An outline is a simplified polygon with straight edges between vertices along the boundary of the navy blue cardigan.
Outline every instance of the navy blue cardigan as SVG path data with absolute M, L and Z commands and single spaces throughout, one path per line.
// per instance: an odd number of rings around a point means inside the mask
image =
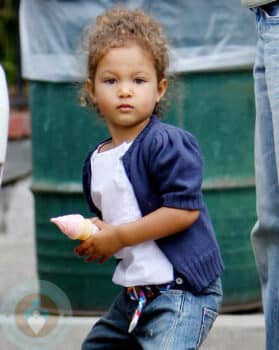
M 190 288 L 195 292 L 199 292 L 205 288 L 223 272 L 223 265 L 213 227 L 203 200 L 201 188 L 202 178 L 202 161 L 199 148 L 195 139 L 188 131 L 161 122 L 156 116 L 152 116 L 149 123 L 136 138 L 123 157 L 124 168 L 131 183 L 140 209 L 143 216 L 163 206 L 168 207 L 193 210 L 200 210 L 200 215 L 197 221 L 184 231 L 155 241 L 168 258 L 176 270 L 185 277 Z M 91 180 L 91 169 L 90 158 L 97 147 L 91 150 L 84 163 L 83 170 L 83 187 L 84 195 L 91 211 L 102 217 L 101 213 L 93 203 L 90 192 Z

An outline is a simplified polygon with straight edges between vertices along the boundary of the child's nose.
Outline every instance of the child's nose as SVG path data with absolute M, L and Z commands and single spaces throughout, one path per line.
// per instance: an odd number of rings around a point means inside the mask
M 129 97 L 133 95 L 133 92 L 131 86 L 128 84 L 121 84 L 119 87 L 119 93 L 118 91 L 119 97 L 126 98 L 124 97 Z

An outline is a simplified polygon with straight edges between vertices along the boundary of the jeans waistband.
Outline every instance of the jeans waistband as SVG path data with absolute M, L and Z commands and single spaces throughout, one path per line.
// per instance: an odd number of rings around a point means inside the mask
M 167 283 L 165 284 L 146 286 L 142 286 L 128 287 L 126 290 L 131 300 L 137 301 L 137 305 L 134 312 L 129 325 L 128 332 L 129 333 L 130 333 L 134 330 L 138 323 L 140 317 L 147 302 L 148 302 L 155 298 L 164 291 L 166 291 L 171 288 L 171 283 Z
M 187 291 L 191 291 L 191 288 L 188 282 L 184 276 L 180 273 L 176 271 L 174 271 L 174 279 L 171 281 L 166 283 L 154 285 L 148 285 L 136 286 L 128 287 L 126 288 L 127 292 L 130 296 L 135 295 L 135 299 L 137 299 L 137 294 L 141 291 L 143 291 L 147 299 L 151 299 L 155 297 L 161 293 L 169 289 L 173 289 Z
M 172 287 L 172 282 L 163 284 L 155 285 L 147 285 L 141 286 L 127 287 L 126 291 L 132 300 L 138 300 L 139 296 L 143 293 L 144 293 L 144 295 L 147 300 L 152 299 L 159 295 L 161 293 L 165 291 L 166 291 Z

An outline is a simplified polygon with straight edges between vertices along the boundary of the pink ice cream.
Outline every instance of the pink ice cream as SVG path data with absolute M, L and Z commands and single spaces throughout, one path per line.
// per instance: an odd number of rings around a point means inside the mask
M 82 215 L 78 214 L 71 214 L 69 215 L 61 216 L 49 219 L 53 222 L 53 223 L 57 225 L 61 231 L 65 234 L 71 239 L 77 239 L 84 240 L 86 239 L 99 230 L 97 226 L 92 223 L 90 219 L 85 219 Z

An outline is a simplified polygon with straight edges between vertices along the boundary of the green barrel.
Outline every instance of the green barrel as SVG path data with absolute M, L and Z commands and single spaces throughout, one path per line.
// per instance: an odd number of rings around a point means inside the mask
M 205 170 L 203 187 L 206 202 L 213 220 L 225 265 L 225 272 L 223 276 L 224 298 L 224 310 L 241 310 L 259 305 L 260 297 L 260 288 L 250 242 L 250 231 L 256 219 L 255 208 L 255 192 L 253 174 L 254 98 L 251 70 L 224 72 L 208 72 L 197 74 L 182 74 L 175 77 L 174 89 L 170 92 L 170 107 L 165 114 L 164 120 L 187 129 L 195 134 L 198 139 L 204 156 Z M 33 189 L 35 201 L 35 222 L 38 278 L 57 284 L 70 298 L 74 314 L 91 314 L 101 312 L 108 307 L 119 289 L 111 283 L 111 278 L 116 262 L 112 259 L 103 265 L 95 263 L 85 264 L 82 259 L 75 256 L 73 250 L 77 243 L 66 238 L 49 221 L 50 217 L 70 213 L 80 213 L 86 216 L 90 216 L 81 191 L 81 174 L 82 162 L 89 149 L 99 141 L 108 136 L 104 124 L 95 114 L 78 106 L 77 85 L 66 83 L 58 83 L 31 82 L 31 100 L 33 159 Z
M 30 91 L 31 100 L 30 104 L 32 120 L 32 151 L 33 175 L 32 186 L 35 202 L 35 221 L 37 268 L 39 280 L 46 280 L 55 284 L 63 290 L 70 299 L 74 314 L 89 314 L 101 312 L 106 309 L 118 291 L 118 287 L 112 285 L 111 278 L 115 264 L 115 260 L 111 259 L 103 265 L 96 263 L 85 264 L 83 259 L 76 256 L 73 251 L 80 241 L 72 241 L 62 234 L 49 220 L 53 216 L 75 213 L 80 213 L 85 216 L 92 216 L 88 210 L 82 194 L 81 177 L 82 163 L 88 151 L 97 141 L 107 137 L 106 129 L 103 122 L 94 114 L 79 106 L 78 101 L 78 86 L 74 84 L 31 82 Z M 40 284 L 42 295 L 43 293 L 43 284 Z
M 213 221 L 225 266 L 225 271 L 223 275 L 224 302 L 223 311 L 238 311 L 257 308 L 261 306 L 261 291 L 250 240 L 250 232 L 256 221 L 254 170 L 254 132 L 255 114 L 252 71 L 248 69 L 222 72 L 207 72 L 178 75 L 175 79 L 175 87 L 171 93 L 172 105 L 167 117 L 168 121 L 187 129 L 196 136 L 201 147 L 204 158 L 204 174 L 203 189 L 204 197 Z

